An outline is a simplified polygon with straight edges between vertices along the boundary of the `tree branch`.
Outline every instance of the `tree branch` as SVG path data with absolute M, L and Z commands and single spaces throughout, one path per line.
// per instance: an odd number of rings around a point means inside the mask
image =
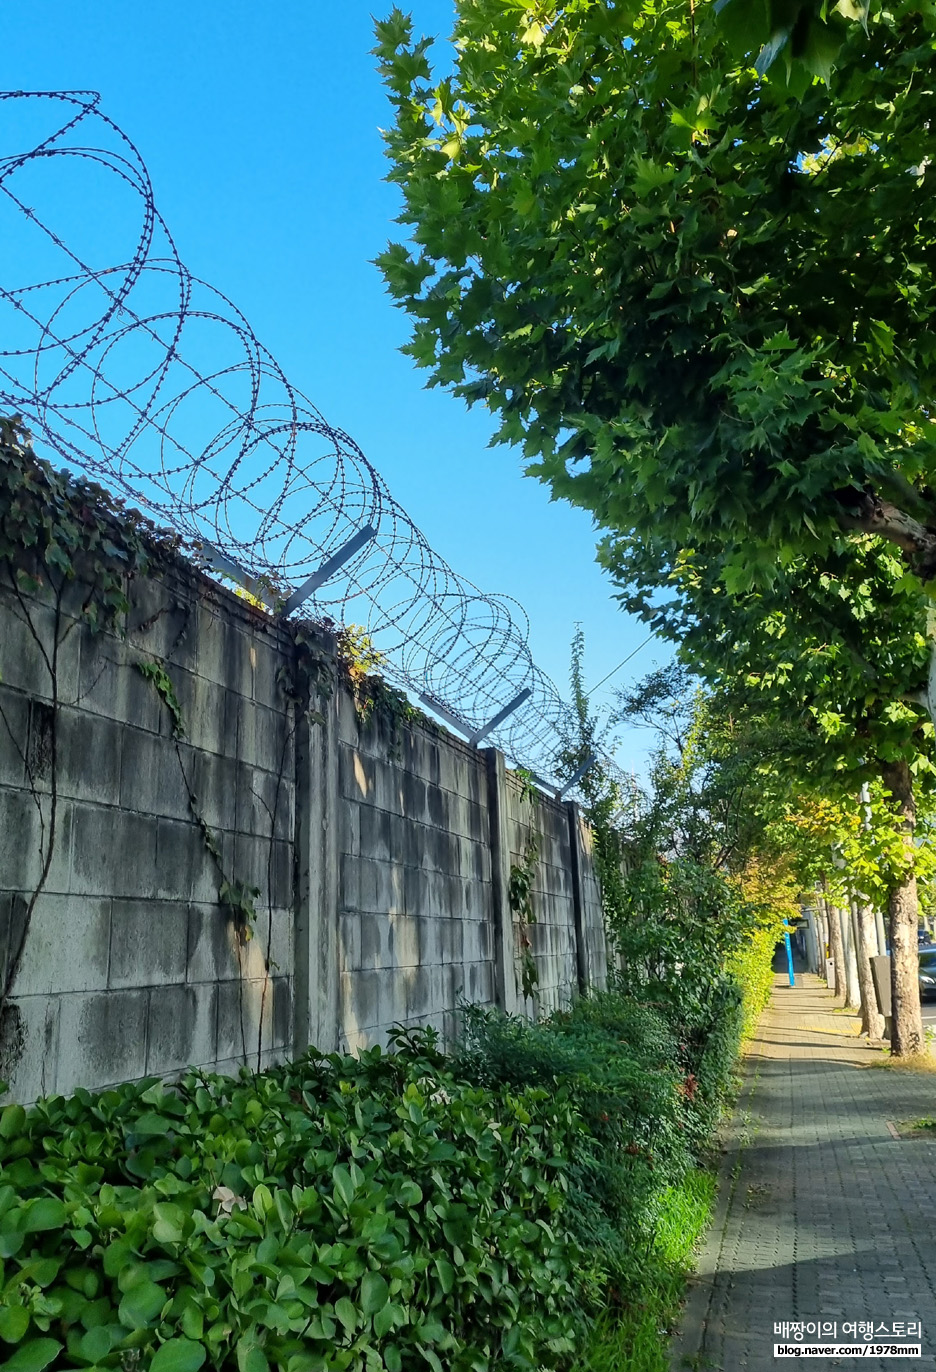
M 914 569 L 925 580 L 930 580 L 936 573 L 936 532 L 893 504 L 876 496 L 865 495 L 860 513 L 839 515 L 839 524 L 844 529 L 852 529 L 881 536 L 898 546 L 910 559 Z

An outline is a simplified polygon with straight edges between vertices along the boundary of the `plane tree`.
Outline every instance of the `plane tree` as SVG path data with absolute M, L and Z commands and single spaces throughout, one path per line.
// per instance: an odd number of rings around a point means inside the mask
M 753 697 L 762 712 L 803 730 L 814 742 L 806 754 L 799 742 L 792 771 L 807 789 L 853 807 L 863 781 L 883 792 L 886 804 L 875 811 L 878 884 L 866 872 L 862 887 L 884 891 L 889 920 L 896 1053 L 913 1054 L 923 1045 L 917 976 L 918 883 L 921 854 L 915 839 L 918 806 L 931 795 L 934 783 L 934 728 L 925 704 L 929 652 L 926 607 L 898 555 L 875 536 L 841 536 L 824 557 L 796 560 L 777 572 L 770 588 L 728 592 L 719 574 L 718 561 L 673 547 L 661 536 L 648 540 L 620 536 L 606 540 L 601 553 L 627 607 L 653 625 L 655 631 L 678 644 L 683 661 L 730 698 L 735 693 L 742 705 Z
M 414 320 L 409 351 L 431 379 L 496 416 L 496 441 L 521 444 L 531 470 L 559 496 L 589 509 L 603 528 L 650 536 L 662 525 L 677 547 L 704 549 L 729 590 L 768 584 L 792 557 L 825 553 L 852 529 L 887 539 L 923 589 L 936 573 L 936 450 L 931 405 L 936 377 L 936 219 L 931 213 L 936 124 L 932 118 L 936 8 L 926 0 L 884 4 L 657 0 L 456 0 L 454 68 L 442 77 L 432 71 L 430 47 L 398 9 L 377 26 L 377 53 L 396 117 L 385 137 L 410 239 L 392 244 L 379 260 L 392 296 Z

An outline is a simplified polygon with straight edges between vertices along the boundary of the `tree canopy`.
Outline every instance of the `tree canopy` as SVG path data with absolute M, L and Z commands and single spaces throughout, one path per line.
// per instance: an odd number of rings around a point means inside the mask
M 453 74 L 434 79 L 427 40 L 414 41 L 410 23 L 398 10 L 378 26 L 378 54 L 397 116 L 386 140 L 412 241 L 393 244 L 380 260 L 390 291 L 415 320 L 410 352 L 441 383 L 496 414 L 500 441 L 521 443 L 534 472 L 608 528 L 650 535 L 663 522 L 676 545 L 708 548 L 726 585 L 735 590 L 770 581 L 797 552 L 821 553 L 852 528 L 890 538 L 924 582 L 936 571 L 936 449 L 929 405 L 936 380 L 936 339 L 929 325 L 936 298 L 936 222 L 930 212 L 936 127 L 932 117 L 936 9 L 931 0 L 831 6 L 824 23 L 815 4 L 688 4 L 683 0 L 543 0 L 537 4 L 458 0 Z

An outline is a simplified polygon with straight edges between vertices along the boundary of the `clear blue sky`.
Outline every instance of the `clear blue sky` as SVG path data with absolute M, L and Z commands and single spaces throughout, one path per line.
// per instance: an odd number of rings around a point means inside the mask
M 520 452 L 487 448 L 491 419 L 440 391 L 423 389 L 423 376 L 398 350 L 407 337 L 407 318 L 391 305 L 372 260 L 395 232 L 396 190 L 382 181 L 387 167 L 378 130 L 389 122 L 389 109 L 374 68 L 370 5 L 283 0 L 276 7 L 231 0 L 94 1 L 36 0 L 4 8 L 7 83 L 22 89 L 96 89 L 103 107 L 139 148 L 150 173 L 160 209 L 189 268 L 233 299 L 292 380 L 334 424 L 352 434 L 433 545 L 457 571 L 486 590 L 512 595 L 527 608 L 534 658 L 567 695 L 569 647 L 576 620 L 585 625 L 587 681 L 596 683 L 647 635 L 617 608 L 610 585 L 594 563 L 594 532 L 585 513 L 550 501 L 547 489 L 523 475 Z M 415 0 L 410 7 L 418 29 L 446 38 L 452 19 L 451 0 Z M 671 655 L 665 645 L 650 644 L 594 698 L 598 701 Z M 637 733 L 625 739 L 618 755 L 623 766 L 640 768 L 647 739 Z

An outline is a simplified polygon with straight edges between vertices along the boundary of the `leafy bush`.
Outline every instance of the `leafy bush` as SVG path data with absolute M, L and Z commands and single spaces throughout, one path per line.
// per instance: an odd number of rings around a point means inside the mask
M 492 1088 L 529 1082 L 548 1088 L 554 1100 L 566 1099 L 576 1108 L 587 1128 L 568 1170 L 569 1194 L 566 1223 L 584 1251 L 590 1253 L 585 1295 L 606 1304 L 609 1281 L 613 1297 L 628 1299 L 639 1289 L 667 1190 L 680 1187 L 694 1162 L 695 1151 L 711 1127 L 716 1092 L 713 1078 L 710 1098 L 698 1092 L 691 1062 L 664 1012 L 612 991 L 580 1000 L 572 1009 L 537 1025 L 474 1008 L 467 1012 L 467 1040 L 458 1060 L 462 1072 Z M 696 1068 L 707 1068 L 700 1054 Z
M 358 1057 L 309 1055 L 266 1073 L 231 1079 L 194 1072 L 172 1087 L 156 1080 L 44 1100 L 29 1110 L 9 1104 L 0 1116 L 0 1361 L 9 1372 L 78 1368 L 149 1372 L 196 1372 L 203 1366 L 240 1372 L 419 1372 L 531 1372 L 572 1367 L 599 1310 L 615 1311 L 613 1341 L 624 1327 L 648 1331 L 679 1282 L 665 1249 L 673 1218 L 694 1194 L 694 1158 L 713 1118 L 737 1026 L 739 999 L 726 987 L 705 1021 L 681 1027 L 675 1001 L 648 1006 L 619 993 L 594 996 L 538 1025 L 473 1009 L 465 1046 L 451 1060 L 439 1054 L 432 1033 L 398 1034 L 392 1055 L 375 1048 Z
M 194 1372 L 204 1364 L 247 1372 L 425 1368 L 478 1372 L 495 1367 L 526 1369 L 566 1366 L 580 1320 L 577 1304 L 579 1253 L 564 1224 L 566 1163 L 583 1129 L 570 1104 L 541 1089 L 480 1087 L 455 1078 L 426 1038 L 409 1039 L 391 1057 L 375 1049 L 359 1058 L 310 1056 L 260 1076 L 227 1079 L 194 1073 L 172 1088 L 152 1082 L 46 1100 L 28 1111 L 12 1104 L 0 1116 L 0 1354 L 10 1372 L 77 1367 Z

